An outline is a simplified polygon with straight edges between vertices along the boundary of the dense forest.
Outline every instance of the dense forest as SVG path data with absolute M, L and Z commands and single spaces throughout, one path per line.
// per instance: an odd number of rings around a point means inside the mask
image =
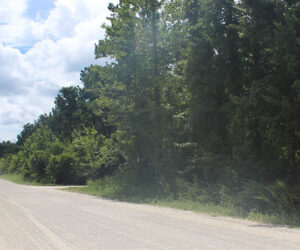
M 253 210 L 300 215 L 300 2 L 295 0 L 121 0 L 119 4 L 107 6 L 110 11 L 109 24 L 103 26 L 107 34 L 95 47 L 95 58 L 109 58 L 106 66 L 90 65 L 81 71 L 81 86 L 62 88 L 55 99 L 55 105 L 50 113 L 41 115 L 34 123 L 25 125 L 16 143 L 4 142 L 0 143 L 0 173 L 20 173 L 26 178 L 44 183 L 67 184 L 84 184 L 89 180 L 113 185 L 116 192 L 127 192 L 133 195 L 143 194 L 148 197 L 168 197 L 189 199 L 223 205 L 230 204 L 246 211 Z

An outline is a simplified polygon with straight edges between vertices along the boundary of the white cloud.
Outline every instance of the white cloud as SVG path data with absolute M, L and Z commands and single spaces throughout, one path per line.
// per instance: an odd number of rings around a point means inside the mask
M 23 94 L 28 90 L 26 90 L 29 86 L 29 78 L 31 74 L 32 69 L 24 60 L 22 54 L 16 49 L 7 46 L 3 46 L 0 42 L 0 97 L 3 96 L 12 95 Z
M 1 1 L 0 18 L 0 22 L 6 22 L 10 23 L 14 21 L 16 18 L 20 18 L 22 14 L 26 11 L 26 4 L 24 0 L 3 0 Z
M 14 140 L 22 127 L 25 123 L 34 121 L 41 114 L 50 112 L 53 105 L 54 98 L 61 86 L 79 85 L 80 70 L 92 63 L 97 63 L 94 57 L 94 44 L 105 36 L 101 27 L 109 13 L 107 9 L 108 3 L 117 1 L 103 0 L 99 1 L 93 0 L 56 0 L 54 9 L 50 11 L 48 18 L 39 22 L 31 20 L 24 16 L 26 9 L 25 1 L 19 0 L 4 0 L 0 12 L 0 126 L 0 140 Z M 30 46 L 29 50 L 22 54 L 16 47 Z
M 22 45 L 21 40 L 23 43 L 28 43 L 30 38 L 27 36 L 28 28 L 27 28 L 29 21 L 24 15 L 26 8 L 26 1 L 22 0 L 1 0 L 0 17 L 0 42 L 14 46 Z

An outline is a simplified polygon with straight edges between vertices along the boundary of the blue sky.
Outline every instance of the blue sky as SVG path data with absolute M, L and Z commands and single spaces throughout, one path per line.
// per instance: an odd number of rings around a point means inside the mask
M 109 14 L 107 7 L 110 2 L 116 3 L 116 0 L 1 0 L 0 19 L 0 141 L 7 140 L 15 141 L 22 128 L 26 123 L 33 122 L 41 114 L 50 112 L 54 104 L 54 99 L 60 87 L 80 84 L 80 70 L 91 64 L 100 64 L 105 62 L 94 59 L 94 44 L 100 39 L 104 38 L 105 33 L 101 26 L 104 22 L 107 22 L 106 18 Z
M 28 0 L 27 3 L 27 8 L 25 14 L 28 18 L 36 20 L 44 20 L 49 16 L 50 10 L 55 8 L 55 1 L 53 0 Z

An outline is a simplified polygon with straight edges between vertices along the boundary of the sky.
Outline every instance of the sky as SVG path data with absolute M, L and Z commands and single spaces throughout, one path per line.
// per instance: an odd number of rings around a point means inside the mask
M 104 60 L 94 60 L 94 47 L 97 41 L 104 38 L 105 32 L 101 26 L 109 15 L 107 7 L 110 2 L 116 3 L 118 0 L 0 0 L 0 142 L 6 140 L 16 141 L 17 136 L 25 124 L 34 122 L 41 114 L 49 113 L 54 106 L 54 100 L 60 88 L 64 86 L 80 85 L 80 71 L 91 64 L 105 64 Z

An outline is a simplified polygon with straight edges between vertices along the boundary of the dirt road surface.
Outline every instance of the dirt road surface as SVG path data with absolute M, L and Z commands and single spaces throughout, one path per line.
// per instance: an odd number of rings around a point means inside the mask
M 86 195 L 58 190 L 54 187 L 43 187 L 19 185 L 0 179 L 0 249 L 7 250 L 29 249 L 27 250 L 46 249 L 126 249 L 130 250 L 137 249 L 234 249 L 300 249 L 300 230 L 264 225 L 242 220 L 220 217 L 216 217 L 185 211 L 119 202 L 106 200 Z

